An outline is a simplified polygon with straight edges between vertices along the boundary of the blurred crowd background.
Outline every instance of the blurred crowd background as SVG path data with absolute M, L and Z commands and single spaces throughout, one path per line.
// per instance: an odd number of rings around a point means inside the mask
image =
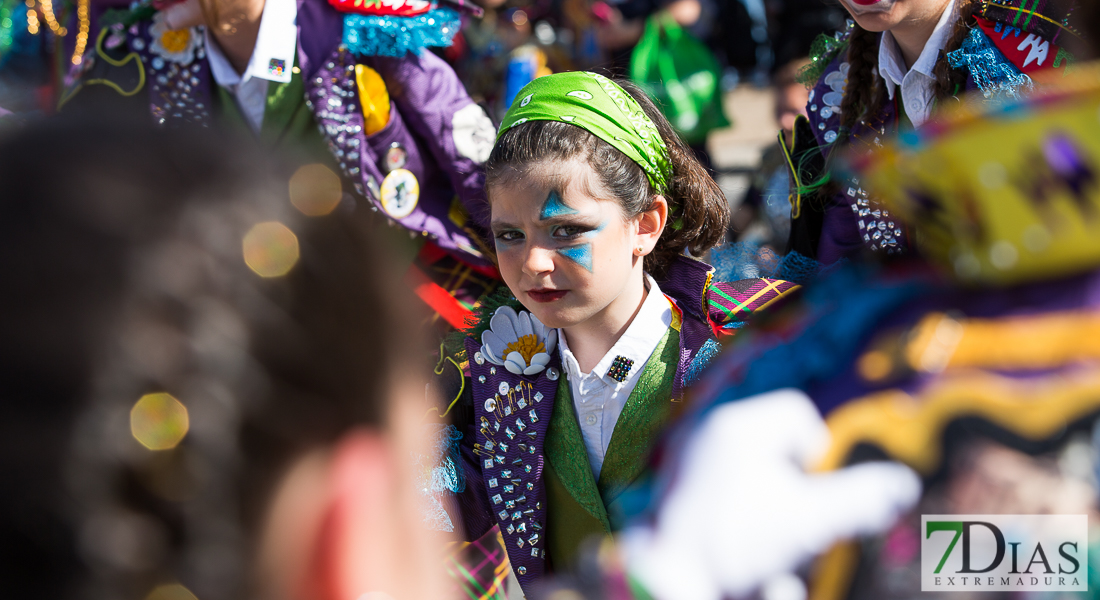
M 736 213 L 729 237 L 781 249 L 787 238 L 786 173 L 781 168 L 775 131 L 790 129 L 796 115 L 805 111 L 807 90 L 795 80 L 816 37 L 843 29 L 846 13 L 834 1 L 822 0 L 478 0 L 485 12 L 479 17 L 465 14 L 462 29 L 450 47 L 432 49 L 454 67 L 469 93 L 498 122 L 517 91 L 536 75 L 572 70 L 595 70 L 660 86 L 683 85 L 696 104 L 682 107 L 665 95 L 665 109 L 684 137 L 710 165 Z M 95 40 L 105 14 L 130 7 L 124 0 L 0 0 L 0 110 L 30 114 L 51 114 L 61 94 L 81 70 L 81 56 Z

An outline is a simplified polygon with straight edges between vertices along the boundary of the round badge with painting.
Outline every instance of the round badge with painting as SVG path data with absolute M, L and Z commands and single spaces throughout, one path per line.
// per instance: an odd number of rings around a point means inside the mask
M 404 169 L 395 169 L 386 176 L 381 185 L 381 200 L 383 209 L 391 218 L 400 219 L 406 217 L 412 213 L 418 204 L 419 196 L 419 184 L 415 176 L 411 171 Z

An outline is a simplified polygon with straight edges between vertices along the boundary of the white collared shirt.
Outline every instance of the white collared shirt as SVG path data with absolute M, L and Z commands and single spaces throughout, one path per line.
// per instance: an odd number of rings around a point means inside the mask
M 268 81 L 285 83 L 291 80 L 297 43 L 297 0 L 267 0 L 262 13 L 256 44 L 244 73 L 238 74 L 206 27 L 204 35 L 210 67 L 216 83 L 227 90 L 235 99 L 245 119 L 254 132 L 260 132 L 265 111 Z
M 945 47 L 957 16 L 955 10 L 955 0 L 951 0 L 946 7 L 930 37 L 912 68 L 907 70 L 904 59 L 893 35 L 888 31 L 883 33 L 880 44 L 878 60 L 878 70 L 885 83 L 889 99 L 894 100 L 896 90 L 900 85 L 904 110 L 914 126 L 918 128 L 928 121 L 934 106 L 934 68 L 941 50 Z
M 563 366 L 569 382 L 576 413 L 594 477 L 598 480 L 607 450 L 618 419 L 646 364 L 671 325 L 673 317 L 671 304 L 651 277 L 647 274 L 648 292 L 641 308 L 625 332 L 590 373 L 582 373 L 577 360 L 569 349 L 564 331 L 558 330 Z M 620 356 L 633 361 L 625 380 L 620 382 L 607 375 L 616 358 Z

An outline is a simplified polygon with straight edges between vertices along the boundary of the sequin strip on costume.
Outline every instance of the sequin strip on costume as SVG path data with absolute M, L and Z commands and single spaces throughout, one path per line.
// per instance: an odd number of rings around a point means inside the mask
M 545 549 L 546 503 L 544 486 L 539 485 L 545 463 L 544 442 L 552 410 L 552 403 L 561 374 L 559 353 L 553 351 L 544 369 L 532 375 L 518 375 L 485 359 L 479 340 L 466 338 L 466 353 L 473 358 L 469 363 L 476 421 L 479 429 L 475 451 L 481 461 L 482 475 L 495 520 L 500 528 L 518 580 L 526 586 L 545 572 Z
M 211 96 L 209 63 L 205 60 L 204 34 L 202 26 L 175 31 L 167 30 L 162 13 L 157 13 L 152 20 L 132 25 L 127 30 L 129 47 L 139 55 L 149 75 L 151 112 L 157 125 L 174 126 L 181 124 L 197 124 L 207 128 L 211 122 L 209 100 Z
M 887 209 L 865 191 L 857 177 L 840 181 L 842 193 L 850 205 L 865 246 L 873 251 L 897 254 L 904 252 L 908 246 L 903 229 Z M 820 143 L 829 147 L 839 138 L 841 105 L 850 65 L 844 61 L 838 61 L 828 69 L 825 76 L 810 93 L 809 118 Z M 888 104 L 883 113 L 874 118 L 874 122 L 860 122 L 853 130 L 848 141 L 854 146 L 868 151 L 881 146 L 886 135 L 886 124 L 894 118 L 892 106 Z
M 342 45 L 317 72 L 312 81 L 307 84 L 307 106 L 313 110 L 333 155 L 339 162 L 340 167 L 355 183 L 356 191 L 377 203 L 380 197 L 374 177 L 367 177 L 367 185 L 372 188 L 366 191 L 359 175 L 361 170 L 362 150 L 365 140 L 363 129 L 363 115 L 358 106 L 355 73 L 356 58 Z

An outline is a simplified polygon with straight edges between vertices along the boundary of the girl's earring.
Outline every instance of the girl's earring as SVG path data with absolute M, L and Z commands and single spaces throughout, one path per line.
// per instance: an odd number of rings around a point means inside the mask
M 638 248 L 637 246 L 637 252 L 640 256 L 644 251 L 644 247 L 643 246 L 639 246 Z

